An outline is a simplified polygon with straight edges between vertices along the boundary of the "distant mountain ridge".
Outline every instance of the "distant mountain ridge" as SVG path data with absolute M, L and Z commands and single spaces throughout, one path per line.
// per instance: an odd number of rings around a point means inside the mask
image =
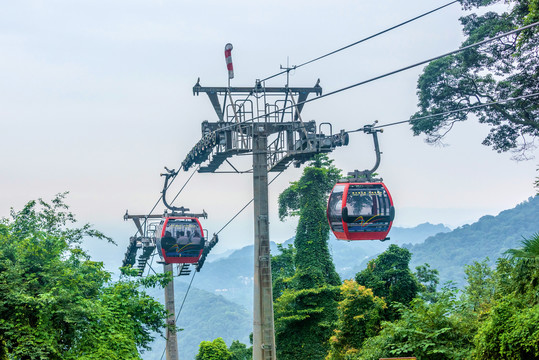
M 482 217 L 476 222 L 470 225 L 465 225 L 447 233 L 440 233 L 430 237 L 420 244 L 405 245 L 412 253 L 411 268 L 424 263 L 428 263 L 434 268 L 439 269 L 441 284 L 450 280 L 462 287 L 465 283 L 463 267 L 471 264 L 475 261 L 483 261 L 487 256 L 492 267 L 498 258 L 502 256 L 507 249 L 520 247 L 522 240 L 539 231 L 539 196 L 535 196 L 511 209 L 502 211 L 496 216 L 487 215 Z
M 213 293 L 222 295 L 229 300 L 250 308 L 252 307 L 253 275 L 253 246 L 249 245 L 234 251 L 227 256 L 212 261 L 210 254 L 201 272 L 197 274 L 196 287 Z M 403 228 L 395 227 L 391 232 L 391 241 L 384 242 L 376 241 L 361 241 L 349 242 L 338 240 L 331 234 L 329 245 L 338 273 L 344 278 L 352 277 L 360 270 L 364 260 L 382 252 L 392 243 L 396 242 L 400 244 L 409 243 L 420 243 L 430 236 L 442 232 L 451 231 L 445 226 L 440 224 L 436 225 L 425 223 L 412 228 Z M 272 255 L 278 254 L 277 244 L 270 242 Z M 284 246 L 294 242 L 293 237 L 283 243 Z

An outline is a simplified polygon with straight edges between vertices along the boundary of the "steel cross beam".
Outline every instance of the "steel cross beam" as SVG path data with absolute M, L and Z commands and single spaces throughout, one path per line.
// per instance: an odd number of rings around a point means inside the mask
M 290 93 L 299 95 L 298 103 L 300 103 L 297 108 L 298 112 L 301 112 L 303 105 L 303 101 L 305 101 L 310 93 L 314 93 L 317 95 L 322 95 L 322 89 L 319 84 L 320 80 L 319 79 L 314 87 L 265 87 L 258 81 L 256 82 L 254 87 L 202 87 L 200 84 L 200 77 L 193 88 L 193 95 L 198 95 L 205 92 L 208 96 L 220 121 L 225 121 L 224 116 L 224 110 L 221 106 L 218 95 L 223 95 L 225 98 L 225 106 L 226 104 L 226 95 L 229 94 L 281 94 Z

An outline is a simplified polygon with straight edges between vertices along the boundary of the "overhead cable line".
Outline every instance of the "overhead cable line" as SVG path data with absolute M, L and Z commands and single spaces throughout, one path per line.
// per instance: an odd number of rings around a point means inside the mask
M 291 70 L 295 70 L 299 68 L 317 61 L 334 54 L 359 44 L 367 41 L 383 34 L 396 29 L 407 24 L 440 10 L 453 4 L 459 2 L 456 0 L 448 3 L 444 5 L 429 11 L 410 19 L 386 29 L 345 46 L 310 60 L 298 65 L 292 67 L 260 80 L 260 82 L 264 82 L 268 80 L 288 72 Z M 243 102 L 241 106 L 246 102 L 253 93 L 250 93 Z M 226 97 L 225 100 L 226 103 Z
M 428 115 L 407 120 L 373 126 L 372 129 L 382 128 L 400 124 L 408 123 L 412 123 L 416 121 L 421 120 L 442 116 L 449 115 L 455 113 L 466 111 L 473 110 L 498 104 L 501 104 L 513 101 L 534 97 L 539 96 L 539 92 L 506 99 L 475 105 L 468 107 L 463 108 L 435 114 Z M 363 131 L 363 127 L 355 130 L 347 131 L 349 133 Z
M 228 221 L 216 234 L 217 235 L 223 230 L 238 216 L 254 201 L 254 197 Z M 269 185 L 274 182 L 277 178 L 278 177 L 282 174 L 284 170 L 280 172 L 267 184 Z
M 328 93 L 287 106 L 281 109 L 270 112 L 266 114 L 253 117 L 245 122 L 253 122 L 258 119 L 264 118 L 270 115 L 278 113 L 308 103 L 333 95 L 337 94 L 344 91 L 379 80 L 416 67 L 447 56 L 459 53 L 472 48 L 477 47 L 502 38 L 511 35 L 522 32 L 523 31 L 538 26 L 539 22 L 536 22 L 531 24 L 484 40 L 476 43 L 471 44 L 461 48 L 427 59 L 381 75 L 362 81 Z M 238 125 L 234 124 L 220 128 L 220 131 L 235 127 Z
M 147 222 L 148 216 L 152 214 L 161 201 L 163 197 L 163 192 L 152 208 L 147 216 L 146 216 L 142 225 L 142 228 L 144 228 Z M 194 175 L 200 167 L 200 164 L 197 169 L 196 168 L 187 180 L 171 202 L 172 205 L 174 202 Z M 173 176 L 171 181 L 170 181 L 165 189 L 165 193 L 167 189 L 168 190 L 176 178 L 179 171 L 178 171 Z M 145 234 L 141 234 L 142 237 Z
M 191 179 L 199 169 L 201 165 L 199 163 L 199 165 L 192 173 L 182 187 L 178 192 L 171 202 L 170 204 L 172 205 L 177 198 L 189 182 Z M 177 175 L 179 171 L 175 173 L 177 174 L 175 176 Z
M 429 11 L 410 19 L 367 37 L 345 46 L 325 54 L 296 66 L 294 66 L 290 69 L 287 69 L 265 78 L 259 81 L 263 82 L 270 79 L 280 75 L 284 74 L 292 69 L 293 70 L 317 61 L 334 54 L 354 46 L 371 39 L 395 29 L 419 19 L 430 14 L 449 6 L 459 1 L 455 0 L 448 3 L 435 9 Z

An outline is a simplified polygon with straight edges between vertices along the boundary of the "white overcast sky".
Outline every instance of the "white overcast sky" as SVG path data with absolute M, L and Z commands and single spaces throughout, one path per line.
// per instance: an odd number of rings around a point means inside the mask
M 223 51 L 227 41 L 234 45 L 235 86 L 252 86 L 255 80 L 279 72 L 279 65 L 302 63 L 432 9 L 448 1 L 393 0 L 295 1 L 128 1 L 21 0 L 4 2 L 0 14 L 0 190 L 0 217 L 8 216 L 10 207 L 19 209 L 29 200 L 39 198 L 50 199 L 57 193 L 69 191 L 68 203 L 81 222 L 88 222 L 114 237 L 120 246 L 115 249 L 102 245 L 92 248 L 96 258 L 119 264 L 129 236 L 134 233 L 134 226 L 121 220 L 126 208 L 132 213 L 147 213 L 161 194 L 163 166 L 176 169 L 200 136 L 200 122 L 217 120 L 207 96 L 192 96 L 192 87 L 200 76 L 202 86 L 225 86 L 227 77 Z M 446 148 L 426 145 L 423 137 L 414 137 L 406 124 L 389 128 L 379 137 L 383 152 L 380 172 L 393 195 L 397 212 L 395 225 L 409 227 L 428 221 L 455 227 L 514 206 L 532 196 L 537 160 L 517 162 L 480 144 L 489 129 L 470 120 L 455 127 L 446 140 Z M 464 14 L 457 3 L 430 16 L 291 73 L 291 86 L 313 86 L 319 77 L 325 93 L 458 48 L 463 38 L 458 18 Z M 334 130 L 358 128 L 379 119 L 382 124 L 406 119 L 417 110 L 416 83 L 421 67 L 305 105 L 303 119 L 333 123 Z M 195 211 L 205 209 L 210 215 L 204 226 L 212 233 L 220 229 L 252 196 L 252 176 L 197 174 L 181 195 L 179 202 Z M 356 132 L 347 148 L 339 148 L 332 154 L 337 166 L 347 171 L 370 168 L 375 160 L 370 137 Z M 289 169 L 270 187 L 270 239 L 280 242 L 294 235 L 295 221 L 280 222 L 275 214 L 278 194 L 292 181 L 298 179 L 302 170 Z M 252 207 L 222 232 L 218 251 L 252 244 Z M 284 76 L 269 81 L 267 86 L 284 86 Z M 189 174 L 182 173 L 175 185 L 183 184 Z M 239 167 L 248 167 L 249 163 L 237 162 Z

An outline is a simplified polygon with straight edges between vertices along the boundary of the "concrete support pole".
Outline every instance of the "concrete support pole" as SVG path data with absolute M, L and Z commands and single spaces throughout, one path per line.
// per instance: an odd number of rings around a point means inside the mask
M 254 200 L 254 307 L 253 334 L 253 360 L 276 360 L 276 355 L 272 290 L 272 284 L 270 255 L 268 209 L 268 182 L 267 159 L 267 137 L 264 124 L 255 124 L 253 138 L 253 178 Z
M 167 319 L 167 323 L 174 326 L 176 325 L 175 310 L 174 285 L 173 280 L 169 282 L 165 288 L 165 306 L 167 311 L 170 315 Z M 177 336 L 176 332 L 167 329 L 166 336 L 166 360 L 178 360 L 178 353 Z M 173 272 L 173 264 L 164 264 L 164 272 Z

